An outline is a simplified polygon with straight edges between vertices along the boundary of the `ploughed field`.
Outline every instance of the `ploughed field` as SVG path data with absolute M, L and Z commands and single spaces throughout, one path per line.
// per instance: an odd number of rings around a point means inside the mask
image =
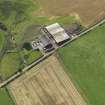
M 63 48 L 59 50 L 60 57 L 62 60 L 64 64 L 68 71 L 68 74 L 70 74 L 72 78 L 73 79 L 75 80 L 77 84 L 83 92 L 84 94 L 87 98 L 90 104 L 91 105 L 105 105 L 105 24 L 104 24 L 100 26 L 88 33 L 84 36 L 76 40 Z
M 84 100 L 79 93 L 75 87 L 71 80 L 65 72 L 62 66 L 59 62 L 57 58 L 55 56 L 51 56 L 46 60 L 39 64 L 35 67 L 34 67 L 29 71 L 24 74 L 20 77 L 11 83 L 10 82 L 9 88 L 11 92 L 15 98 L 17 105 L 86 105 L 85 101 Z
M 78 14 L 83 22 L 87 25 L 93 24 L 95 22 L 99 20 L 105 16 L 105 0 L 100 0 L 102 1 L 98 0 L 49 0 L 51 1 L 47 0 L 33 0 L 36 1 L 41 5 L 41 11 L 42 15 L 46 15 L 59 16 L 63 15 L 63 16 L 67 15 L 65 16 L 69 15 Z M 39 15 L 39 12 L 38 13 Z

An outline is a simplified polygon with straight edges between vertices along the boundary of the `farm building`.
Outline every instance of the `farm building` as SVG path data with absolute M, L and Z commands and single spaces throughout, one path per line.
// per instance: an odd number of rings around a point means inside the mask
M 37 45 L 36 41 L 33 41 L 32 40 L 31 45 L 33 49 L 33 50 L 37 50 L 38 48 L 38 43 Z
M 53 46 L 48 36 L 44 35 L 40 36 L 38 39 L 38 41 L 33 41 L 31 44 L 33 49 L 35 50 L 39 49 L 42 50 L 49 51 L 54 48 L 53 47 Z
M 46 28 L 46 29 L 52 37 L 53 37 L 57 44 L 59 44 L 69 39 L 70 37 L 69 36 L 61 26 L 57 23 L 50 25 L 44 28 Z
M 82 30 L 83 26 L 82 28 L 81 24 L 77 23 L 75 23 L 71 24 L 71 25 L 66 28 L 68 29 L 65 29 L 68 35 L 76 34 L 80 34 L 78 33 Z
M 43 48 L 47 49 L 51 47 L 52 45 L 50 40 L 49 37 L 48 37 L 45 35 L 41 36 L 39 39 L 39 43 L 42 47 Z

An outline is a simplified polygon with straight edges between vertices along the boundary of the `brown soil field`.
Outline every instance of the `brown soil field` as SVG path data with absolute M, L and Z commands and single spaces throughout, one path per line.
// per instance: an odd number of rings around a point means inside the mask
M 33 69 L 29 71 L 11 83 L 9 84 L 9 88 L 11 92 L 15 98 L 17 105 L 87 105 L 84 100 L 79 93 L 75 87 L 71 80 L 65 72 L 62 66 L 59 62 L 57 58 L 53 55 L 46 60 L 39 64 L 35 67 L 31 68 Z
M 105 17 L 105 0 L 49 0 L 51 1 L 47 0 L 34 0 L 36 1 L 40 4 L 41 8 L 42 12 L 41 10 L 42 15 L 46 15 L 59 16 L 64 15 L 62 16 L 69 15 L 73 15 L 78 14 L 81 19 L 85 24 L 86 25 L 91 25 L 93 24 L 102 18 Z

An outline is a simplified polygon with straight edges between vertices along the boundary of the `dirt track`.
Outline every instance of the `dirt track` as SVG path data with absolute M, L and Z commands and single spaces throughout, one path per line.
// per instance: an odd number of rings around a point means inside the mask
M 11 91 L 15 98 L 18 105 L 86 105 L 85 101 L 83 99 L 80 94 L 79 94 L 77 90 L 70 79 L 64 71 L 61 65 L 55 56 L 52 56 L 40 64 L 35 67 L 24 75 L 20 77 L 9 85 L 9 87 Z
M 34 0 L 37 1 L 42 7 L 42 12 L 41 10 L 42 15 L 46 15 L 59 16 L 64 15 L 62 16 L 74 14 L 78 14 L 83 22 L 87 25 L 88 25 L 92 24 L 98 20 L 103 17 L 105 17 L 105 0 L 50 0 L 50 3 L 49 0 Z M 39 11 L 38 12 L 39 14 Z

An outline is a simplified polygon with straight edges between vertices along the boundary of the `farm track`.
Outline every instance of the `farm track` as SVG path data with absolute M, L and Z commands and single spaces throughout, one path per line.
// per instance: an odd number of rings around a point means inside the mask
M 33 69 L 22 76 L 20 77 L 16 80 L 9 84 L 9 88 L 11 92 L 15 98 L 17 105 L 87 105 L 86 103 L 75 87 L 71 80 L 68 76 L 63 69 L 63 68 L 57 58 L 54 55 L 50 57 L 49 58 L 38 65 L 36 67 L 32 68 Z M 48 62 L 51 61 L 53 62 Z

